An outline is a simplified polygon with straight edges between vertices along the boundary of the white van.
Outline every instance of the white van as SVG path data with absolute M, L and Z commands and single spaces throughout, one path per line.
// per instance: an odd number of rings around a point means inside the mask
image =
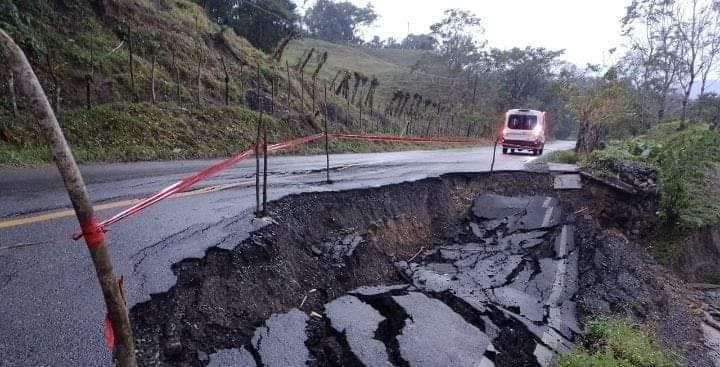
M 524 150 L 531 151 L 533 155 L 541 155 L 544 149 L 545 137 L 546 112 L 527 109 L 513 109 L 506 112 L 504 126 L 500 142 L 502 145 L 503 154 L 513 153 L 517 150 Z

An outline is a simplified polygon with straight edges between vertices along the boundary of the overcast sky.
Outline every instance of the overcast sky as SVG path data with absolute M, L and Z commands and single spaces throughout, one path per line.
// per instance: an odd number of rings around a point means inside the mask
M 565 59 L 584 67 L 585 63 L 606 64 L 611 62 L 616 58 L 608 53 L 609 49 L 620 46 L 623 41 L 620 35 L 620 20 L 624 13 L 628 0 L 433 0 L 371 0 L 380 18 L 376 25 L 364 32 L 364 36 L 369 39 L 373 35 L 379 35 L 383 38 L 394 37 L 401 40 L 408 34 L 408 22 L 411 33 L 429 33 L 429 26 L 442 18 L 442 13 L 445 9 L 456 8 L 471 10 L 482 19 L 486 32 L 485 36 L 491 47 L 506 48 L 532 46 L 554 49 L 566 49 Z M 365 6 L 369 0 L 349 0 L 359 6 Z M 308 4 L 313 4 L 314 0 L 308 0 Z M 295 0 L 301 4 L 304 0 Z

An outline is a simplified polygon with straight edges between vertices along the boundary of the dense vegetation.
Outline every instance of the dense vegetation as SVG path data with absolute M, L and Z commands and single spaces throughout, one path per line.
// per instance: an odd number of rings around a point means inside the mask
M 677 225 L 688 228 L 696 228 L 720 223 L 720 202 L 713 200 L 718 194 L 718 180 L 720 176 L 720 132 L 709 130 L 707 125 L 695 124 L 684 130 L 678 130 L 679 123 L 660 124 L 644 135 L 622 141 L 611 143 L 606 149 L 595 151 L 585 159 L 585 166 L 599 174 L 608 175 L 617 174 L 611 168 L 616 162 L 645 165 L 657 170 L 660 181 L 660 209 L 659 213 L 666 224 Z
M 228 26 L 234 29 L 237 34 L 247 39 L 253 46 L 266 52 L 271 52 L 285 38 L 297 32 L 296 25 L 299 16 L 295 13 L 296 5 L 290 0 L 265 0 L 261 1 L 249 0 L 245 1 L 231 0 L 198 0 L 199 4 L 205 9 L 210 19 L 219 24 Z

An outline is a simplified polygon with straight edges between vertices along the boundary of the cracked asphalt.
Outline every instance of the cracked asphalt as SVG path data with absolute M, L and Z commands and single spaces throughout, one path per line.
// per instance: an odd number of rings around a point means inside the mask
M 91 262 L 83 245 L 69 238 L 77 226 L 75 217 L 65 216 L 56 219 L 0 228 L 0 248 L 17 244 L 50 241 L 42 245 L 0 251 L 0 366 L 110 366 L 110 354 L 103 344 L 102 325 L 105 311 L 100 291 Z M 148 300 L 151 294 L 165 291 L 176 283 L 170 266 L 183 259 L 202 256 L 212 246 L 231 248 L 247 237 L 256 226 L 251 220 L 254 207 L 254 161 L 247 161 L 202 184 L 200 188 L 223 187 L 227 189 L 204 194 L 168 200 L 112 227 L 107 237 L 116 272 L 125 277 L 126 296 L 130 305 Z M 331 155 L 332 185 L 324 184 L 325 156 L 291 157 L 272 157 L 269 166 L 270 200 L 294 193 L 372 187 L 436 176 L 446 173 L 487 171 L 490 165 L 491 148 Z M 212 161 L 184 161 L 119 164 L 82 167 L 92 197 L 96 203 L 110 203 L 122 200 L 141 198 L 209 165 Z M 71 207 L 54 166 L 35 169 L 0 169 L 0 224 Z M 527 155 L 504 156 L 498 153 L 495 169 L 504 170 L 520 169 L 534 157 Z M 546 145 L 546 151 L 570 149 L 574 142 L 561 141 Z M 98 211 L 98 217 L 103 220 L 121 209 Z M 553 220 L 545 214 L 535 221 Z
M 575 298 L 578 288 L 578 253 L 575 246 L 574 215 L 563 215 L 557 199 L 543 196 L 511 197 L 482 193 L 474 202 L 470 229 L 446 241 L 440 241 L 411 261 L 399 261 L 394 265 L 407 276 L 408 285 L 360 287 L 324 305 L 324 317 L 317 313 L 306 314 L 295 307 L 286 313 L 274 314 L 255 330 L 251 345 L 234 350 L 222 350 L 207 357 L 213 366 L 238 366 L 248 355 L 247 347 L 258 356 L 242 365 L 273 367 L 319 365 L 309 354 L 307 345 L 313 345 L 326 337 L 307 331 L 310 317 L 326 318 L 344 342 L 339 344 L 345 355 L 351 354 L 358 361 L 349 365 L 426 367 L 439 366 L 469 367 L 524 366 L 549 367 L 556 353 L 569 351 L 580 330 L 577 323 Z M 340 243 L 364 242 L 360 236 L 347 235 Z M 323 253 L 331 258 L 339 244 Z

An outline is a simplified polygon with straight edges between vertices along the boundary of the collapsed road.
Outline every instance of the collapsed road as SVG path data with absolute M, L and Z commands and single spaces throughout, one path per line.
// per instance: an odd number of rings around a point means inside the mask
M 621 233 L 642 232 L 655 211 L 653 202 L 637 196 L 630 196 L 597 182 L 569 178 L 547 171 L 543 173 L 448 174 L 438 178 L 369 189 L 295 195 L 273 202 L 270 212 L 274 222 L 232 247 L 210 249 L 203 258 L 184 260 L 172 267 L 178 279 L 176 286 L 131 309 L 140 359 L 143 365 L 253 366 L 551 366 L 556 353 L 569 352 L 580 333 L 579 321 L 589 317 L 618 315 L 656 324 L 662 343 L 683 357 L 683 366 L 713 366 L 703 335 L 704 322 L 688 302 L 690 295 L 681 284 L 655 264 L 638 245 Z
M 549 366 L 555 351 L 567 352 L 575 335 L 579 334 L 572 298 L 575 294 L 577 274 L 577 255 L 574 251 L 572 225 L 564 225 L 557 231 L 562 215 L 556 200 L 548 197 L 515 198 L 483 194 L 474 203 L 475 222 L 470 222 L 471 233 L 459 233 L 458 243 L 437 245 L 415 258 L 417 262 L 399 262 L 395 265 L 412 280 L 412 285 L 360 287 L 326 304 L 323 312 L 333 330 L 347 339 L 348 353 L 364 366 L 501 366 L 534 365 Z M 303 366 L 312 361 L 306 345 L 308 338 L 305 331 L 309 316 L 294 308 L 287 313 L 274 315 L 255 331 L 250 348 L 261 358 L 257 363 L 246 349 L 231 351 L 225 350 L 209 356 L 211 366 L 259 365 L 272 366 Z M 364 242 L 361 236 L 349 235 L 335 243 L 326 243 L 316 252 L 319 256 L 337 261 L 352 255 Z M 388 323 L 397 325 L 389 329 Z
M 104 344 L 102 322 L 105 316 L 105 308 L 92 264 L 83 245 L 69 238 L 78 225 L 55 167 L 36 168 L 0 168 L 0 248 L 20 244 L 37 244 L 0 253 L 0 366 L 106 366 L 110 364 L 110 354 Z M 182 198 L 169 200 L 149 209 L 139 216 L 117 224 L 106 235 L 117 274 L 124 276 L 125 294 L 130 306 L 149 300 L 151 294 L 166 292 L 178 281 L 171 267 L 184 259 L 203 257 L 209 247 L 233 248 L 257 228 L 252 222 L 254 205 L 254 162 L 245 162 L 214 178 Z M 332 191 L 379 186 L 431 177 L 454 171 L 481 172 L 489 169 L 492 149 L 488 147 L 462 149 L 361 154 L 340 154 L 330 156 L 332 185 L 325 185 L 325 156 L 284 156 L 271 158 L 269 168 L 269 198 L 273 200 L 297 193 L 313 191 Z M 129 204 L 130 200 L 145 197 L 213 163 L 213 161 L 173 161 L 81 166 L 92 199 L 104 210 L 97 210 L 99 219 L 107 218 Z M 522 169 L 524 164 L 535 157 L 527 155 L 497 155 L 496 169 Z M 560 141 L 547 144 L 546 151 L 569 149 L 575 142 Z
M 251 223 L 252 194 L 242 167 L 201 188 L 199 195 L 171 201 L 150 210 L 142 219 L 121 223 L 109 233 L 119 272 L 125 275 L 139 357 L 143 365 L 228 365 L 401 366 L 430 365 L 545 366 L 556 351 L 563 352 L 578 338 L 579 326 L 586 317 L 613 314 L 657 324 L 662 343 L 683 356 L 684 366 L 711 366 L 702 335 L 715 332 L 694 313 L 683 284 L 657 266 L 632 239 L 651 225 L 655 201 L 585 179 L 544 169 L 539 173 L 454 174 L 423 180 L 453 170 L 482 171 L 489 157 L 472 158 L 466 149 L 446 152 L 338 156 L 332 170 L 337 185 L 330 187 L 320 184 L 324 172 L 309 169 L 313 164 L 276 165 L 270 213 L 273 220 L 264 228 Z M 0 314 L 2 366 L 37 365 L 108 365 L 99 324 L 104 313 L 84 249 L 68 242 L 25 248 L 24 252 L 2 253 Z M 155 164 L 119 183 L 128 189 L 121 195 L 111 189 L 113 174 L 99 169 L 89 188 L 109 201 L 142 195 L 177 178 L 189 166 L 163 171 Z M 72 218 L 5 229 L 3 241 L 41 241 L 43 234 L 74 231 Z M 34 199 L 16 203 L 18 211 L 33 213 L 41 202 L 53 208 L 60 204 L 42 198 L 55 196 L 41 191 Z M 530 157 L 505 155 L 498 160 L 499 169 L 519 169 Z M 20 194 L 40 178 L 28 177 L 26 184 L 2 195 Z M 344 189 L 338 192 L 294 193 Z M 413 179 L 420 181 L 386 185 Z

